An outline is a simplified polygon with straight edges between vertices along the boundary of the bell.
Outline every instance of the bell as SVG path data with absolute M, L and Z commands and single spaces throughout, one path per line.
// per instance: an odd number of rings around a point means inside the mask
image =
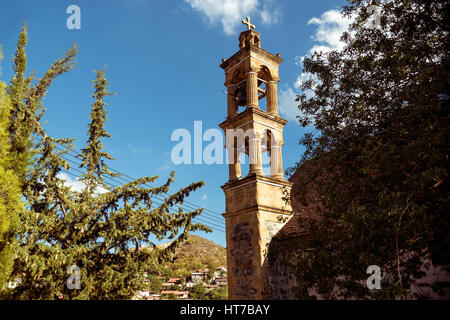
M 245 106 L 247 102 L 246 93 L 246 87 L 245 82 L 238 86 L 236 91 L 236 95 L 238 102 L 237 101 L 238 106 Z

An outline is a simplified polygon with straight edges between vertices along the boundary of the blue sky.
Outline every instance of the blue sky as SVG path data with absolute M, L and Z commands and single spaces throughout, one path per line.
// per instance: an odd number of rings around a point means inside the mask
M 249 14 L 262 37 L 262 48 L 273 53 L 280 53 L 284 60 L 280 69 L 279 99 L 281 116 L 289 120 L 284 132 L 285 144 L 283 152 L 284 168 L 293 166 L 304 150 L 297 143 L 305 131 L 294 119 L 297 114 L 295 98 L 299 83 L 306 77 L 301 71 L 299 60 L 315 50 L 330 50 L 340 47 L 339 36 L 348 24 L 337 12 L 345 2 L 338 0 L 307 1 L 303 0 L 179 0 L 164 1 L 148 0 L 68 1 L 0 0 L 0 39 L 5 59 L 1 62 L 0 79 L 9 83 L 12 73 L 12 61 L 19 32 L 23 23 L 29 26 L 29 43 L 27 47 L 28 71 L 34 70 L 38 77 L 75 42 L 80 46 L 75 69 L 56 80 L 44 100 L 47 111 L 45 116 L 47 132 L 54 137 L 75 137 L 77 149 L 81 149 L 85 143 L 91 103 L 93 72 L 106 66 L 106 76 L 116 94 L 107 99 L 109 119 L 107 128 L 113 137 L 105 142 L 106 150 L 116 159 L 110 166 L 133 177 L 160 175 L 159 183 L 163 183 L 172 169 L 176 171 L 174 191 L 196 180 L 205 180 L 206 186 L 190 196 L 187 201 L 209 209 L 209 214 L 224 227 L 224 220 L 218 215 L 224 212 L 225 200 L 221 187 L 228 179 L 228 165 L 174 165 L 169 155 L 176 143 L 170 140 L 174 129 L 183 128 L 193 132 L 194 121 L 202 121 L 203 131 L 217 127 L 226 117 L 226 100 L 223 71 L 219 66 L 223 57 L 228 58 L 238 50 L 238 35 L 246 28 L 239 22 Z M 67 17 L 66 8 L 73 3 L 81 8 L 81 30 L 69 30 L 66 25 Z M 203 236 L 225 246 L 225 233 L 216 231 Z M 76 186 L 76 181 L 67 180 Z

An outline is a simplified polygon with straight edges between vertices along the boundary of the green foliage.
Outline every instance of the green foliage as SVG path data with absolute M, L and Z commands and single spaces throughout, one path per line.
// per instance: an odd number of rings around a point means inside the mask
M 323 206 L 315 211 L 320 219 L 301 216 L 301 222 L 309 231 L 308 235 L 298 239 L 294 247 L 304 248 L 293 266 L 300 282 L 299 297 L 309 298 L 308 289 L 314 288 L 324 298 L 400 298 L 409 296 L 410 280 L 424 276 L 419 270 L 423 261 L 430 258 L 434 264 L 449 265 L 449 185 L 448 180 L 449 120 L 449 50 L 449 2 L 444 0 L 430 1 L 409 0 L 375 1 L 351 0 L 343 12 L 357 16 L 351 31 L 343 36 L 346 46 L 342 51 L 315 54 L 304 60 L 304 72 L 312 74 L 311 79 L 302 85 L 306 93 L 299 97 L 301 111 L 305 116 L 298 119 L 304 127 L 314 124 L 316 134 L 308 134 L 301 140 L 307 149 L 302 159 L 294 170 L 300 170 L 293 195 L 300 203 L 311 205 L 314 200 L 311 192 L 317 192 Z M 365 287 L 366 269 L 370 265 L 380 265 L 383 274 L 382 289 L 372 293 Z M 374 29 L 368 22 L 370 4 L 376 4 L 382 24 Z M 315 184 L 312 191 L 310 181 L 323 181 Z
M 204 266 L 204 265 L 200 259 L 195 259 L 191 262 L 190 267 L 193 270 L 202 270 Z
M 6 91 L 7 87 L 5 83 L 0 82 L 0 292 L 6 288 L 6 284 L 12 271 L 16 245 L 15 236 L 19 221 L 19 214 L 23 209 L 23 205 L 20 198 L 21 194 L 21 182 L 20 177 L 23 172 L 17 172 L 16 168 L 16 164 L 20 161 L 15 154 L 11 152 L 10 134 L 9 129 L 13 120 L 12 112 L 13 108 L 11 98 Z M 3 53 L 0 45 L 0 62 L 3 58 Z
M 228 291 L 227 287 L 218 287 L 220 288 L 213 289 L 209 294 L 210 299 L 213 300 L 228 300 Z
M 174 294 L 170 294 L 169 296 L 168 294 L 168 299 L 171 300 L 177 300 L 177 296 Z
M 63 57 L 55 62 L 41 79 L 32 85 L 32 77 L 25 78 L 26 64 L 25 46 L 27 39 L 27 31 L 24 27 L 20 35 L 15 61 L 15 75 L 7 91 L 11 98 L 12 108 L 12 119 L 8 134 L 10 139 L 11 153 L 16 160 L 14 168 L 22 182 L 22 196 L 26 203 L 26 209 L 21 212 L 17 232 L 18 246 L 11 279 L 19 278 L 22 283 L 15 288 L 5 291 L 1 297 L 11 299 L 130 299 L 142 285 L 142 274 L 157 269 L 172 257 L 177 247 L 186 240 L 190 232 L 198 230 L 209 231 L 204 225 L 192 223 L 192 219 L 201 214 L 202 208 L 188 213 L 171 209 L 180 206 L 188 195 L 202 186 L 204 182 L 195 182 L 166 197 L 174 178 L 174 171 L 162 186 L 149 187 L 158 177 L 145 177 L 111 189 L 105 183 L 105 178 L 119 176 L 108 169 L 107 162 L 114 159 L 103 150 L 103 140 L 111 136 L 104 127 L 107 117 L 104 98 L 112 94 L 107 91 L 108 84 L 103 70 L 98 71 L 94 84 L 94 102 L 91 109 L 88 140 L 80 155 L 82 163 L 78 169 L 85 171 L 81 180 L 86 187 L 80 192 L 73 191 L 58 177 L 62 169 L 70 169 L 70 164 L 62 157 L 72 149 L 73 139 L 53 139 L 47 135 L 40 124 L 40 120 L 45 110 L 42 104 L 42 99 L 51 83 L 58 75 L 70 70 L 73 66 L 76 47 L 69 49 Z M 69 277 L 68 268 L 73 265 L 80 267 L 81 289 L 71 289 L 66 285 Z M 159 240 L 167 238 L 173 240 L 169 246 L 159 250 L 149 239 L 152 234 Z M 152 196 L 163 195 L 166 200 L 160 205 L 153 204 Z M 153 246 L 153 250 L 142 249 Z M 56 145 L 62 145 L 64 152 Z
M 175 291 L 180 291 L 182 288 L 180 285 L 174 284 L 172 286 L 168 288 L 168 290 Z
M 209 257 L 206 262 L 208 266 L 208 276 L 209 278 L 213 278 L 217 267 L 219 267 L 219 265 L 214 258 L 210 257 Z
M 149 280 L 149 289 L 154 292 L 160 292 L 162 289 L 162 279 L 159 278 L 161 277 L 155 276 L 151 276 Z
M 9 135 L 8 130 L 11 120 L 11 102 L 9 97 L 6 93 L 6 84 L 0 81 L 0 291 L 4 289 L 7 281 L 12 270 L 14 258 L 14 252 L 16 248 L 15 235 L 19 220 L 19 214 L 23 209 L 23 205 L 20 198 L 21 192 L 19 177 L 13 169 L 15 160 L 10 151 Z
M 32 159 L 35 154 L 33 142 L 31 134 L 39 132 L 42 135 L 46 135 L 39 122 L 45 110 L 42 104 L 42 99 L 46 94 L 49 87 L 56 77 L 72 69 L 74 65 L 74 57 L 78 51 L 75 45 L 66 52 L 64 56 L 56 61 L 48 70 L 43 77 L 39 79 L 33 85 L 34 73 L 27 77 L 25 76 L 27 60 L 25 49 L 28 39 L 26 26 L 24 26 L 19 36 L 16 53 L 14 59 L 14 69 L 15 73 L 8 88 L 7 92 L 10 97 L 12 105 L 11 113 L 11 121 L 8 129 L 10 136 L 10 151 L 15 160 L 13 170 L 18 174 L 20 179 L 25 180 L 33 161 Z M 26 183 L 24 182 L 21 187 L 26 188 Z
M 208 298 L 206 294 L 206 290 L 204 286 L 201 282 L 197 282 L 192 288 L 190 292 L 190 296 L 194 299 L 192 300 L 207 300 Z
M 167 266 L 171 271 L 166 270 L 161 270 L 161 274 L 173 276 L 177 277 L 182 274 L 186 276 L 190 275 L 191 272 L 198 270 L 204 270 L 207 268 L 211 269 L 211 267 L 215 269 L 218 266 L 226 266 L 226 249 L 209 240 L 203 238 L 192 234 L 180 247 L 176 249 L 172 262 L 167 264 Z

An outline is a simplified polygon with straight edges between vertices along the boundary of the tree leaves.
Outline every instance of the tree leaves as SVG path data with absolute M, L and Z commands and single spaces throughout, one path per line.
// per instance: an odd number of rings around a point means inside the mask
M 325 183 L 316 185 L 323 207 L 319 220 L 311 220 L 301 217 L 301 222 L 311 231 L 309 236 L 298 240 L 297 247 L 314 249 L 315 254 L 302 255 L 295 262 L 296 274 L 305 288 L 298 289 L 302 296 L 309 295 L 308 289 L 316 288 L 322 297 L 396 298 L 408 296 L 412 279 L 417 276 L 425 258 L 432 256 L 435 264 L 449 265 L 448 255 L 444 247 L 449 245 L 448 184 L 448 109 L 449 97 L 448 86 L 449 50 L 448 1 L 381 1 L 377 3 L 382 23 L 376 29 L 365 25 L 369 1 L 351 0 L 343 12 L 357 16 L 355 22 L 342 39 L 346 44 L 345 49 L 325 54 L 318 53 L 304 60 L 304 71 L 313 74 L 311 81 L 303 83 L 303 90 L 313 90 L 313 96 L 300 95 L 300 111 L 310 119 L 320 135 L 307 134 L 302 140 L 307 149 L 299 164 L 289 172 L 299 170 L 293 195 L 307 205 L 309 190 L 303 186 L 323 175 L 329 178 Z M 365 268 L 374 264 L 380 266 L 384 275 L 381 291 L 374 293 L 357 284 L 366 280 Z M 309 171 L 303 168 L 309 163 L 316 163 Z M 299 118 L 301 125 L 306 126 L 312 123 Z
M 104 179 L 120 176 L 108 168 L 107 163 L 113 159 L 104 149 L 103 140 L 112 136 L 106 131 L 107 112 L 104 99 L 112 94 L 107 88 L 108 84 L 104 70 L 96 72 L 88 135 L 88 140 L 80 155 L 81 165 L 75 169 L 84 171 L 81 181 L 85 187 L 80 193 L 69 188 L 59 176 L 62 169 L 70 170 L 71 165 L 65 157 L 73 148 L 73 139 L 55 139 L 48 136 L 39 122 L 45 110 L 41 101 L 52 81 L 59 75 L 72 69 L 77 49 L 76 45 L 68 50 L 62 58 L 57 60 L 37 83 L 32 86 L 32 78 L 25 78 L 26 64 L 25 48 L 28 30 L 24 27 L 20 35 L 15 61 L 16 73 L 7 92 L 11 96 L 13 115 L 9 130 L 11 149 L 14 155 L 23 160 L 16 168 L 22 180 L 22 194 L 27 209 L 20 214 L 20 225 L 17 231 L 18 246 L 11 279 L 20 279 L 19 285 L 2 293 L 2 298 L 15 299 L 130 299 L 142 285 L 141 276 L 144 272 L 149 273 L 157 269 L 158 264 L 171 258 L 177 246 L 186 239 L 190 232 L 198 230 L 211 231 L 203 225 L 192 223 L 192 219 L 201 214 L 203 209 L 187 212 L 173 209 L 179 206 L 189 194 L 204 185 L 202 181 L 193 183 L 169 196 L 165 196 L 174 180 L 174 171 L 164 185 L 151 187 L 158 177 L 144 177 L 117 187 L 109 187 Z M 79 290 L 69 288 L 66 284 L 71 274 L 67 272 L 69 266 L 79 266 L 81 286 Z M 174 240 L 167 248 L 148 250 L 152 246 L 151 235 L 161 240 L 167 237 Z M 156 195 L 166 198 L 160 206 L 153 200 Z M 98 192 L 102 186 L 105 192 Z

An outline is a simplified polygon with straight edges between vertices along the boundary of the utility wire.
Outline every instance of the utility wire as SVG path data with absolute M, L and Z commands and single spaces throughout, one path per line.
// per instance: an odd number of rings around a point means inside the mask
M 189 209 L 187 211 L 191 210 L 204 209 L 202 218 L 210 220 L 206 223 L 216 226 L 222 229 L 217 231 L 225 232 L 223 229 L 223 217 L 218 213 L 213 211 L 196 205 L 192 203 L 187 201 L 183 201 L 183 205 L 179 206 L 184 207 Z M 109 167 L 110 170 L 116 172 L 120 176 L 113 178 L 113 177 L 106 175 L 105 176 L 108 180 L 112 181 L 120 185 L 123 183 L 114 178 L 117 178 L 118 178 L 128 183 L 137 180 L 113 168 Z M 54 146 L 59 150 L 64 152 L 72 158 L 77 159 L 81 154 L 74 151 L 75 155 L 72 154 L 69 148 L 66 147 L 59 143 L 58 144 L 65 148 Z M 82 164 L 72 160 L 60 155 L 61 158 L 74 164 L 80 167 Z M 151 198 L 156 198 L 157 200 L 164 201 L 164 198 L 160 198 L 155 195 Z M 85 173 L 77 169 L 70 167 L 74 170 L 82 174 Z M 42 142 L 44 141 L 38 137 L 33 136 L 39 141 Z M 145 186 L 152 187 L 147 184 L 143 184 Z M 127 177 L 129 180 L 122 177 L 123 176 Z M 169 195 L 166 191 L 165 195 Z M 219 215 L 220 219 L 215 215 Z M 116 188 L 117 186 L 112 185 Z M 195 219 L 200 219 L 196 217 Z M 154 202 L 159 203 L 153 200 Z
M 223 223 L 223 218 L 221 214 L 206 208 L 199 206 L 188 201 L 183 201 L 185 206 L 192 209 L 196 209 L 203 208 L 204 210 L 204 214 L 214 217 L 215 221 L 219 218 L 220 223 Z M 121 176 L 115 178 L 121 179 L 127 183 L 131 182 L 136 180 L 136 179 L 113 168 L 110 167 L 108 168 Z M 80 154 L 74 151 L 75 155 L 74 156 L 66 146 L 64 150 L 56 145 L 57 149 L 61 151 L 67 152 L 67 154 L 75 159 L 77 159 Z M 117 183 L 122 184 L 121 182 L 112 177 L 107 176 L 108 179 Z M 79 166 L 82 164 L 77 163 L 61 156 L 63 158 L 67 161 L 74 163 Z M 42 142 L 42 139 L 35 137 L 38 140 Z M 143 184 L 150 187 L 152 187 L 147 184 Z M 122 177 L 123 176 L 129 179 L 129 180 Z M 170 195 L 166 192 L 165 193 L 166 195 Z
M 203 212 L 203 218 L 213 221 L 210 223 L 212 224 L 216 223 L 216 226 L 218 223 L 221 228 L 222 226 L 223 221 L 219 220 L 218 219 L 217 217 L 213 216 L 210 214 Z M 65 160 L 78 166 L 78 168 L 81 164 L 73 160 L 60 155 L 61 158 Z M 109 180 L 119 184 L 120 185 L 123 183 L 107 175 L 105 175 L 105 178 Z M 200 209 L 195 207 L 194 207 L 183 204 L 184 207 L 190 210 L 195 210 Z M 153 195 L 152 198 L 159 200 L 164 202 L 166 200 L 164 198 Z M 85 173 L 77 169 L 71 167 L 71 169 L 72 169 L 82 174 L 84 174 Z M 124 179 L 123 179 L 121 179 L 128 183 L 128 182 L 132 182 Z M 117 187 L 111 183 L 109 184 L 113 186 Z M 164 193 L 168 195 L 170 194 L 166 193 Z M 158 203 L 161 204 L 163 203 Z
M 203 223 L 210 228 L 216 231 L 225 233 L 225 231 L 222 226 L 218 225 L 206 220 L 202 219 L 202 217 L 196 217 L 192 219 L 195 222 L 194 220 L 196 220 L 202 223 Z M 62 169 L 60 170 L 70 175 L 79 179 L 82 177 L 80 176 L 69 171 L 69 170 Z M 119 186 L 114 185 L 111 183 L 104 183 L 109 187 L 115 188 Z M 164 203 L 152 200 L 152 203 L 156 203 L 157 205 L 161 205 Z M 70 168 L 72 169 L 82 174 L 84 173 L 80 170 L 74 168 Z M 174 212 L 168 212 L 171 213 L 176 213 Z

